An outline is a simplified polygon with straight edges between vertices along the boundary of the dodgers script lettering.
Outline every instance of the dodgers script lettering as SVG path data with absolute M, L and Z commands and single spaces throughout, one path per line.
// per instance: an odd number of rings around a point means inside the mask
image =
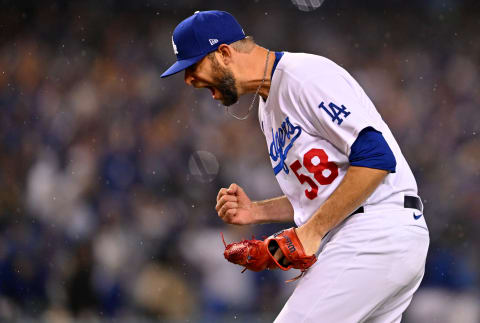
M 270 145 L 270 155 L 271 159 L 275 162 L 279 159 L 279 163 L 273 168 L 275 176 L 276 175 L 281 172 L 282 168 L 286 174 L 289 174 L 289 169 L 285 162 L 288 152 L 291 148 L 296 140 L 301 134 L 302 130 L 300 126 L 294 126 L 290 121 L 288 116 L 285 120 L 274 134 L 273 128 L 272 131 L 272 142 Z

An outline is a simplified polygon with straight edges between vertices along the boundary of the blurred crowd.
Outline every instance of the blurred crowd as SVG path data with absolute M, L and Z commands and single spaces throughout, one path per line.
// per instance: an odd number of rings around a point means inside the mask
M 134 5 L 89 2 L 7 3 L 0 14 L 0 322 L 73 322 L 80 321 L 157 322 L 268 322 L 274 318 L 295 286 L 283 283 L 296 273 L 270 272 L 240 274 L 241 269 L 224 261 L 221 231 L 229 241 L 268 235 L 289 224 L 238 228 L 224 225 L 214 211 L 217 190 L 236 181 L 255 200 L 280 195 L 255 112 L 245 121 L 234 120 L 210 96 L 209 91 L 196 91 L 184 85 L 182 74 L 163 81 L 159 76 L 175 59 L 171 45 L 171 33 L 175 25 L 196 10 L 217 9 L 229 10 L 258 43 L 273 50 L 310 52 L 330 58 L 349 70 L 365 89 L 392 130 L 416 176 L 432 236 L 424 281 L 405 318 L 405 323 L 479 322 L 480 234 L 480 115 L 479 110 L 480 12 L 450 1 L 432 1 L 429 6 L 335 8 L 334 3 L 310 12 L 300 12 L 289 2 L 250 1 L 247 11 L 234 4 L 193 1 L 139 2 Z M 251 98 L 244 98 L 231 109 L 242 115 L 248 108 Z

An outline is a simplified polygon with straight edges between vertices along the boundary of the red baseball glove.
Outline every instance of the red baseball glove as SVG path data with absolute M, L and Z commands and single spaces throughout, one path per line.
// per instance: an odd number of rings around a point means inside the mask
M 263 240 L 245 240 L 236 243 L 226 244 L 222 234 L 223 242 L 225 246 L 224 256 L 228 261 L 245 267 L 243 271 L 247 269 L 258 272 L 267 269 L 274 269 L 279 268 L 283 270 L 288 270 L 292 268 L 299 269 L 303 272 L 299 277 L 310 267 L 315 263 L 317 259 L 315 255 L 307 256 L 294 228 L 290 228 L 279 232 Z M 274 256 L 279 247 L 284 257 L 278 261 Z

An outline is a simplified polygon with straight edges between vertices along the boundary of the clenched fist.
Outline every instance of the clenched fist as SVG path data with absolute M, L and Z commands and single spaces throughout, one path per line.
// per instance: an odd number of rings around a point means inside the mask
M 226 223 L 239 225 L 252 224 L 256 222 L 256 211 L 255 204 L 251 202 L 251 201 L 242 188 L 236 184 L 231 184 L 229 188 L 221 188 L 218 193 L 217 198 L 217 203 L 215 207 L 219 217 Z

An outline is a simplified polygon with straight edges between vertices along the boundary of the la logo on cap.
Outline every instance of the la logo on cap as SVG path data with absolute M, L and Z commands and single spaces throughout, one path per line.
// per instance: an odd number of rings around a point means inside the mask
M 172 42 L 173 50 L 175 55 L 178 55 L 178 51 L 175 43 L 174 42 L 173 35 L 172 38 Z

